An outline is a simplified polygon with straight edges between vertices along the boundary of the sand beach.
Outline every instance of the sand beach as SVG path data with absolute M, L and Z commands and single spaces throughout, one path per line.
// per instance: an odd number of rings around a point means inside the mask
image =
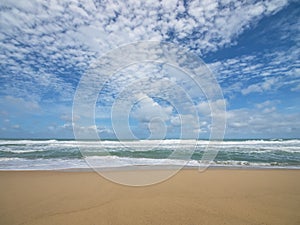
M 253 225 L 257 224 L 272 225 L 292 225 L 300 224 L 300 170 L 242 169 L 209 169 L 204 172 L 200 172 L 196 169 L 184 169 L 170 179 L 158 184 L 141 187 L 133 187 L 117 184 L 105 179 L 95 172 L 36 171 L 0 171 L 0 178 L 1 182 L 0 189 L 0 224 L 11 225 L 48 225 L 52 224 L 93 225 L 131 225 L 135 224 L 140 225 L 147 224 L 164 225 L 168 224 L 177 225 L 215 225 L 219 224 L 242 225 Z M 127 171 L 113 171 L 121 176 L 126 176 Z M 143 176 L 145 172 L 136 170 L 136 176 Z

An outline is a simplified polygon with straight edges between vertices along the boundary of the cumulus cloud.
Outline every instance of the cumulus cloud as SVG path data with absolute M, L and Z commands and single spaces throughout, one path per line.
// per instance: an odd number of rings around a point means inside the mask
M 245 1 L 217 0 L 193 1 L 137 1 L 133 0 L 123 1 L 85 1 L 77 0 L 68 2 L 53 0 L 38 0 L 27 2 L 16 0 L 12 1 L 1 1 L 0 14 L 0 47 L 2 54 L 0 55 L 1 87 L 0 94 L 5 97 L 0 101 L 4 104 L 22 105 L 22 112 L 27 110 L 34 114 L 41 110 L 41 105 L 67 104 L 72 101 L 79 80 L 94 60 L 111 50 L 127 43 L 144 40 L 169 41 L 189 49 L 200 56 L 234 45 L 239 35 L 259 22 L 262 18 L 273 15 L 289 4 L 287 0 Z M 148 85 L 145 93 L 149 98 L 142 100 L 134 113 L 135 118 L 141 121 L 149 121 L 156 115 L 175 129 L 180 117 L 174 114 L 169 106 L 161 105 L 150 97 L 159 92 L 161 98 L 167 99 L 172 92 L 173 104 L 182 104 L 181 120 L 191 123 L 191 131 L 208 132 L 210 123 L 206 117 L 208 106 L 201 102 L 206 98 L 198 89 L 193 88 L 191 80 L 171 69 L 164 69 L 160 66 L 148 68 L 143 65 L 144 71 L 139 68 L 134 68 L 134 74 L 128 69 L 110 78 L 99 95 L 100 106 L 96 110 L 96 119 L 107 119 L 108 111 L 105 107 L 114 103 L 116 98 L 125 99 L 139 94 Z M 298 46 L 293 46 L 287 51 L 272 51 L 221 60 L 210 64 L 218 79 L 226 95 L 240 93 L 247 95 L 276 90 L 289 85 L 291 91 L 299 91 L 299 75 Z M 71 125 L 70 120 L 70 105 L 68 109 L 54 108 L 51 112 L 57 110 L 58 117 L 66 122 L 64 125 L 48 126 L 52 129 L 69 129 Z M 192 96 L 192 101 L 205 119 L 198 126 L 194 115 L 190 112 L 192 107 L 187 102 L 186 94 Z M 100 133 L 110 133 L 110 127 L 97 128 L 80 124 L 78 129 L 87 135 L 96 129 Z M 285 40 L 284 34 L 298 40 L 300 35 L 292 35 L 291 30 L 299 29 L 296 22 L 292 26 L 282 22 L 285 28 L 281 34 L 282 40 Z M 262 113 L 276 113 L 276 106 L 261 107 Z M 158 121 L 152 121 L 152 129 L 160 129 L 162 124 Z M 231 120 L 237 127 L 244 121 Z
M 43 0 L 26 2 L 14 0 L 16 1 L 2 1 L 0 34 L 2 54 L 1 59 L 2 65 L 1 76 L 8 82 L 2 91 L 7 93 L 11 91 L 20 96 L 32 96 L 39 100 L 46 98 L 50 100 L 59 98 L 63 100 L 71 100 L 74 93 L 74 89 L 80 77 L 87 67 L 92 59 L 117 46 L 135 41 L 146 40 L 171 41 L 195 50 L 200 54 L 216 50 L 226 45 L 232 44 L 237 36 L 250 26 L 256 23 L 264 16 L 273 14 L 287 5 L 287 1 L 244 2 L 236 1 L 218 1 L 214 0 L 200 1 L 189 1 L 185 3 L 181 1 L 148 1 L 144 2 L 134 1 L 123 1 L 119 2 L 113 1 L 80 1 L 62 2 L 54 0 L 49 1 Z M 51 89 L 52 96 L 48 95 Z
M 243 109 L 231 110 L 227 111 L 227 123 L 226 136 L 230 137 L 245 138 L 250 138 L 248 137 L 257 138 L 285 138 L 298 137 L 299 130 L 300 124 L 298 118 L 300 117 L 299 113 L 293 113 L 287 114 L 278 112 L 275 106 L 271 106 L 273 107 L 269 107 L 258 109 Z
M 156 102 L 151 98 L 145 94 L 140 93 L 136 96 L 138 100 L 138 101 L 135 107 L 132 112 L 134 118 L 138 119 L 139 121 L 147 123 L 156 118 L 158 118 L 163 121 L 165 121 L 169 120 L 171 115 L 172 115 L 172 107 L 169 106 L 163 107 Z

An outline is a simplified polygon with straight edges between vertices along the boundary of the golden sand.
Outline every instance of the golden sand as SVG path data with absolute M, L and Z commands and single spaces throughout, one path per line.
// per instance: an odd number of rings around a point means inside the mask
M 260 170 L 210 169 L 201 173 L 196 170 L 183 170 L 173 177 L 162 183 L 144 187 L 130 187 L 113 183 L 92 172 L 65 172 L 49 171 L 15 172 L 9 171 L 0 173 L 0 224 L 7 225 L 47 224 L 62 225 L 75 225 L 79 224 L 86 225 L 141 225 L 145 224 L 162 225 L 217 225 L 221 224 L 236 225 L 277 225 L 300 225 L 300 170 Z M 143 176 L 144 171 L 138 171 L 136 176 Z M 126 176 L 126 171 L 120 172 L 114 172 Z

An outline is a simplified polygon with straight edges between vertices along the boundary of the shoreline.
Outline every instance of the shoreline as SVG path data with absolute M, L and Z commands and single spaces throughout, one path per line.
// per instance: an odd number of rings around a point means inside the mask
M 49 171 L 58 172 L 85 172 L 108 171 L 116 171 L 145 170 L 194 170 L 198 171 L 213 170 L 276 170 L 274 171 L 281 170 L 300 170 L 300 167 L 289 167 L 291 166 L 284 167 L 261 166 L 257 167 L 253 166 L 231 166 L 233 165 L 227 166 L 214 166 L 203 167 L 195 166 L 184 166 L 179 169 L 179 166 L 167 165 L 155 165 L 151 166 L 139 165 L 136 165 L 132 166 L 111 167 L 89 168 L 72 168 L 50 169 L 8 169 L 10 170 L 4 169 L 0 169 L 0 172 L 25 172 L 34 171 L 41 172 L 46 171 L 51 172 Z

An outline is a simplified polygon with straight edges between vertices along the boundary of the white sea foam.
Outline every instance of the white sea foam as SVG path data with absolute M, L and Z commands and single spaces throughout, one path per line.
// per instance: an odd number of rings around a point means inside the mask
M 81 159 L 71 159 L 67 160 L 59 159 L 36 159 L 32 160 L 16 158 L 0 158 L 0 170 L 48 170 L 71 169 L 88 169 L 91 165 L 95 168 L 118 168 L 134 166 L 175 166 L 198 167 L 200 168 L 208 166 L 204 162 L 193 160 L 188 161 L 168 159 L 159 159 L 137 158 L 120 158 L 116 156 L 107 156 L 99 157 L 93 156 L 85 160 Z M 210 163 L 210 166 L 215 167 L 230 167 L 253 168 L 279 168 L 300 169 L 300 166 L 293 166 L 284 164 L 272 163 L 255 163 L 244 161 L 235 161 L 230 160 L 226 161 L 218 161 Z
M 156 140 L 118 141 L 114 140 L 94 141 L 58 140 L 0 140 L 0 170 L 47 169 L 80 168 L 89 168 L 85 161 L 80 156 L 79 149 L 87 156 L 86 160 L 95 167 L 106 168 L 139 165 L 172 165 L 203 166 L 202 163 L 196 160 L 187 161 L 178 159 L 165 159 L 156 157 L 152 157 L 156 151 L 165 153 L 174 150 L 178 150 L 182 153 L 193 151 L 199 152 L 203 152 L 210 142 L 207 140 L 200 140 L 196 142 L 193 140 Z M 226 156 L 217 159 L 210 165 L 218 167 L 220 166 L 241 167 L 253 167 L 300 168 L 300 140 L 239 140 L 235 141 L 214 142 L 211 148 Z M 136 151 L 140 152 L 139 158 L 133 155 Z M 102 151 L 107 156 L 99 156 Z M 113 154 L 117 154 L 118 156 L 109 155 L 109 151 Z M 233 161 L 232 157 L 238 157 Z

